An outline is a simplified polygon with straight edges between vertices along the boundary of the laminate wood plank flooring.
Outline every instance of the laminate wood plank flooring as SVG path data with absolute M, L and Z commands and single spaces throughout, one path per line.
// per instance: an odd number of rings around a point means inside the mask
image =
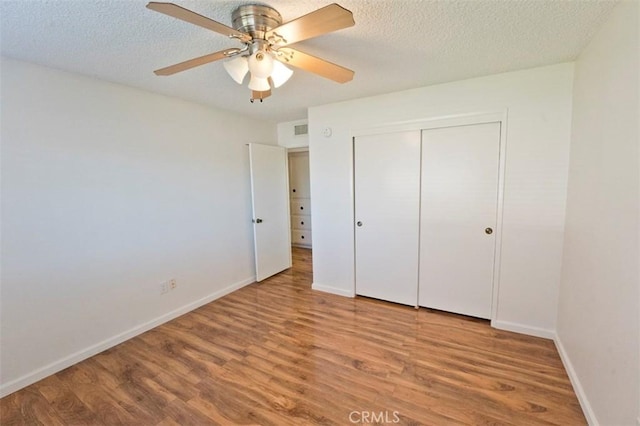
M 492 329 L 486 321 L 424 309 L 417 309 L 365 298 L 352 299 L 311 291 L 312 271 L 310 250 L 295 248 L 293 268 L 260 283 L 254 283 L 10 395 L 0 400 L 1 425 L 231 425 L 377 424 L 472 425 L 582 425 L 586 422 L 553 341 Z

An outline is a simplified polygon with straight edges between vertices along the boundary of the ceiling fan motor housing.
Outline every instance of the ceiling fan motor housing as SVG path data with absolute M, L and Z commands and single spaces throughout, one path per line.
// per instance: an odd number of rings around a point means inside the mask
M 249 34 L 255 40 L 264 40 L 266 31 L 279 27 L 282 23 L 282 18 L 278 11 L 268 6 L 262 5 L 251 5 L 243 5 L 239 7 L 232 12 L 232 24 L 234 29 L 241 32 Z
M 235 81 L 241 84 L 248 71 L 252 77 L 248 87 L 253 91 L 253 97 L 262 99 L 270 95 L 271 86 L 278 87 L 288 80 L 292 73 L 283 63 L 308 71 L 342 84 L 353 79 L 354 72 L 348 69 L 287 46 L 321 35 L 353 26 L 355 22 L 350 11 L 335 3 L 323 7 L 291 21 L 283 25 L 281 16 L 278 11 L 264 4 L 247 4 L 237 7 L 231 14 L 233 28 L 172 3 L 152 1 L 147 4 L 147 8 L 174 18 L 208 29 L 244 44 L 243 48 L 229 48 L 153 71 L 157 75 L 170 75 L 212 62 L 226 59 L 224 66 Z

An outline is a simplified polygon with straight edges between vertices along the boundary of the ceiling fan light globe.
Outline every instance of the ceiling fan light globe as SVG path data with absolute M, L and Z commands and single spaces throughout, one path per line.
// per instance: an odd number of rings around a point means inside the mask
M 267 91 L 271 89 L 269 82 L 267 78 L 264 78 L 258 77 L 252 74 L 251 77 L 248 87 L 252 90 L 255 91 Z
M 249 70 L 248 61 L 246 57 L 241 56 L 225 62 L 224 61 L 223 65 L 228 74 L 232 77 L 231 78 L 239 84 L 242 84 L 245 76 Z
M 275 89 L 286 83 L 293 73 L 293 70 L 292 70 L 282 63 L 276 60 L 273 64 L 273 70 L 271 76 Z
M 252 76 L 265 79 L 269 77 L 273 71 L 274 61 L 272 55 L 262 50 L 258 50 L 249 57 L 248 62 L 248 67 L 251 72 Z

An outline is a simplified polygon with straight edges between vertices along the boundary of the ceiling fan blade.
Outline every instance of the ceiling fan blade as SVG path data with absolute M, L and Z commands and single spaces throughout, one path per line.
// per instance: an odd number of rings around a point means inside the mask
M 238 31 L 232 28 L 211 19 L 203 16 L 174 4 L 170 3 L 149 2 L 146 7 L 150 9 L 164 14 L 204 28 L 221 34 L 226 36 L 238 38 L 243 41 L 250 41 L 251 37 L 247 34 Z
M 192 59 L 160 69 L 154 71 L 155 74 L 161 76 L 167 76 L 202 65 L 222 59 L 228 58 L 230 53 L 234 53 L 240 49 L 235 48 L 227 49 Z
M 267 32 L 265 38 L 277 46 L 283 46 L 295 43 L 324 34 L 353 26 L 355 23 L 352 12 L 334 3 L 291 21 Z
M 291 48 L 281 48 L 276 51 L 283 54 L 276 55 L 276 59 L 284 63 L 316 74 L 339 83 L 345 83 L 352 80 L 355 73 L 351 70 L 330 62 Z

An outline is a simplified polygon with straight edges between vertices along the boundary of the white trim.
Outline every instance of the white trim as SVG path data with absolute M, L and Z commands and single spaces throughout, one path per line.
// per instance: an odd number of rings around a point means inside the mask
M 466 113 L 424 118 L 406 121 L 393 122 L 371 127 L 351 129 L 350 135 L 354 137 L 417 130 L 426 130 L 438 128 L 449 127 L 488 123 L 493 122 L 500 122 L 506 120 L 506 116 L 507 110 Z
M 130 329 L 89 347 L 76 352 L 70 355 L 7 383 L 0 385 L 0 398 L 8 395 L 38 381 L 84 360 L 171 320 L 211 302 L 245 286 L 255 282 L 255 277 L 251 277 L 235 283 L 211 294 Z
M 554 339 L 556 335 L 554 330 L 550 330 L 506 321 L 492 320 L 490 325 L 494 328 L 502 330 L 509 331 L 532 336 L 550 339 Z
M 289 150 L 285 148 L 284 151 L 285 162 L 286 178 L 287 217 L 287 231 L 288 237 L 289 259 L 289 269 L 293 266 L 292 248 L 291 215 L 291 199 L 290 180 L 289 157 Z M 254 254 L 257 258 L 257 250 Z
M 305 152 L 309 152 L 309 147 L 307 146 L 303 147 L 299 147 L 287 148 L 286 147 L 287 153 L 294 153 Z
M 502 114 L 500 123 L 499 163 L 496 225 L 496 232 L 494 252 L 494 264 L 492 288 L 492 295 L 491 320 L 498 319 L 499 292 L 500 290 L 500 277 L 502 253 L 502 238 L 504 201 L 506 166 L 508 111 L 506 109 Z
M 320 291 L 322 292 L 329 293 L 345 297 L 354 298 L 356 294 L 352 291 L 350 291 L 340 288 L 333 287 L 321 285 L 322 284 L 312 283 L 312 290 Z
M 554 342 L 574 390 L 577 396 L 583 412 L 587 421 L 590 426 L 598 426 L 599 424 L 597 419 L 578 376 L 566 351 L 558 335 L 556 333 L 554 337 Z M 637 420 L 638 425 L 640 425 L 640 417 Z

